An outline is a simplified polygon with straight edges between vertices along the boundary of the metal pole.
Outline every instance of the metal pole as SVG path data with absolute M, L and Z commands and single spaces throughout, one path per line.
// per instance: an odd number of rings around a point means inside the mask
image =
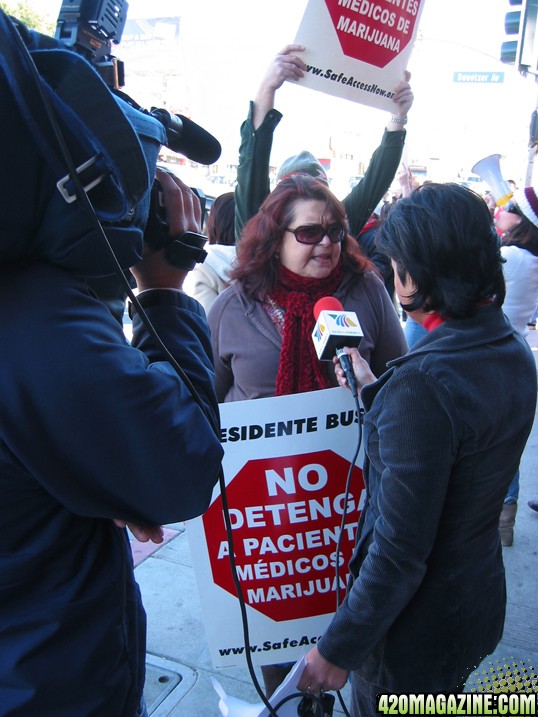
M 538 69 L 536 62 L 538 40 L 538 36 L 536 32 L 536 19 L 538 11 L 536 7 L 538 0 L 529 0 L 529 5 L 532 5 L 532 11 L 527 18 L 531 26 L 529 39 L 533 42 L 526 42 L 525 45 L 526 52 L 531 54 L 526 67 L 519 67 L 521 73 L 526 77 L 527 71 L 534 76 L 535 83 L 538 84 Z M 538 98 L 537 105 L 531 116 L 529 131 L 528 154 L 527 170 L 525 181 L 525 187 L 532 186 L 533 182 L 534 161 L 538 150 Z M 529 71 L 530 67 L 534 68 Z
M 527 168 L 527 171 L 525 179 L 525 187 L 532 186 L 533 182 L 533 178 L 534 160 L 537 150 L 535 144 L 529 148 Z

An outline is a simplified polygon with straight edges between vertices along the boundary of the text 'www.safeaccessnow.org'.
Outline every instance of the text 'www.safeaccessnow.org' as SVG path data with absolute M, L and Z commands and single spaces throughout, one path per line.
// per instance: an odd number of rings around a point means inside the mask
M 346 75 L 342 72 L 338 72 L 331 69 L 323 69 L 307 65 L 307 72 L 315 76 L 356 89 L 390 99 L 394 96 L 394 93 L 379 87 L 376 83 L 366 83 L 356 78 L 352 75 L 350 76 Z
M 254 645 L 249 647 L 251 653 L 260 652 L 276 651 L 292 647 L 291 648 L 315 645 L 319 638 L 315 636 L 314 637 L 302 636 L 301 638 L 295 639 L 284 638 L 283 640 L 274 642 L 270 641 L 265 641 L 260 645 Z M 244 646 L 239 647 L 223 648 L 219 648 L 219 653 L 221 656 L 238 655 L 243 654 L 245 650 Z

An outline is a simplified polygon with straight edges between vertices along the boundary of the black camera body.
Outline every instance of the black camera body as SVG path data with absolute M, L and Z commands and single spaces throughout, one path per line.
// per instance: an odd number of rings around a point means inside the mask
M 127 17 L 128 3 L 124 0 L 63 0 L 58 17 L 55 37 L 67 46 L 73 49 L 83 56 L 93 65 L 107 85 L 112 89 L 119 89 L 125 85 L 124 63 L 111 54 L 112 44 L 119 44 Z
M 127 17 L 128 3 L 124 0 L 63 0 L 58 17 L 55 38 L 84 57 L 93 66 L 110 90 L 137 109 L 159 121 L 166 131 L 166 146 L 174 151 L 179 152 L 196 162 L 211 164 L 219 158 L 221 151 L 220 145 L 216 139 L 202 128 L 187 118 L 173 114 L 162 108 L 151 108 L 151 112 L 142 108 L 120 89 L 125 85 L 125 72 L 124 63 L 112 54 L 112 45 L 120 43 Z M 160 186 L 155 181 L 151 195 L 151 201 L 144 239 L 152 249 L 165 249 L 167 260 L 176 267 L 190 270 L 198 263 L 203 262 L 207 254 L 203 249 L 207 237 L 190 231 L 179 237 L 170 237 L 162 204 Z M 202 211 L 201 225 L 203 226 L 205 213 L 205 194 L 199 189 L 191 188 L 200 200 Z

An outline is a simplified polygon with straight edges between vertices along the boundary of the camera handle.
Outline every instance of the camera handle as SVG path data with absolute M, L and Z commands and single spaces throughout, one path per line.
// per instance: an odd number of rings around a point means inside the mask
M 167 259 L 173 266 L 190 271 L 198 263 L 203 263 L 208 254 L 203 248 L 207 240 L 204 235 L 188 231 L 176 238 L 172 238 L 170 242 L 165 248 L 165 255 Z
M 144 241 L 154 250 L 164 249 L 167 260 L 175 267 L 189 271 L 193 269 L 197 263 L 203 263 L 208 253 L 203 248 L 207 240 L 206 236 L 198 233 L 189 231 L 174 237 L 169 235 L 169 228 L 166 221 L 164 208 L 162 200 L 162 191 L 159 182 L 155 180 L 152 188 L 149 214 L 144 234 Z

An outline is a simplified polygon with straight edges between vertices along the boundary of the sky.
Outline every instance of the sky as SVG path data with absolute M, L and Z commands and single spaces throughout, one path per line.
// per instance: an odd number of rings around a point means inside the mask
M 452 166 L 465 173 L 482 157 L 494 153 L 501 153 L 504 176 L 523 181 L 528 167 L 528 130 L 531 112 L 537 107 L 537 86 L 533 77 L 522 78 L 514 69 L 499 62 L 498 57 L 504 34 L 504 15 L 511 9 L 507 0 L 425 0 L 419 31 L 409 66 L 415 101 L 409 116 L 405 154 L 407 161 Z M 163 82 L 160 63 L 156 57 L 154 86 L 164 87 L 171 95 L 161 97 L 162 104 L 174 105 L 221 140 L 224 157 L 236 158 L 239 141 L 239 128 L 271 59 L 286 44 L 294 40 L 307 0 L 130 0 L 128 17 L 181 15 L 182 40 L 172 67 L 166 61 L 167 80 Z M 326 157 L 329 145 L 349 143 L 351 151 L 368 159 L 380 140 L 389 113 L 286 83 L 278 92 L 276 106 L 285 115 L 276 132 L 273 153 L 276 163 L 304 148 Z M 505 82 L 499 85 L 455 84 L 454 72 L 499 71 L 505 74 Z M 35 9 L 55 21 L 62 0 L 28 0 Z M 127 91 L 134 95 L 129 84 L 129 65 L 120 45 L 114 53 L 126 61 Z M 144 107 L 146 99 L 143 94 L 135 97 Z

